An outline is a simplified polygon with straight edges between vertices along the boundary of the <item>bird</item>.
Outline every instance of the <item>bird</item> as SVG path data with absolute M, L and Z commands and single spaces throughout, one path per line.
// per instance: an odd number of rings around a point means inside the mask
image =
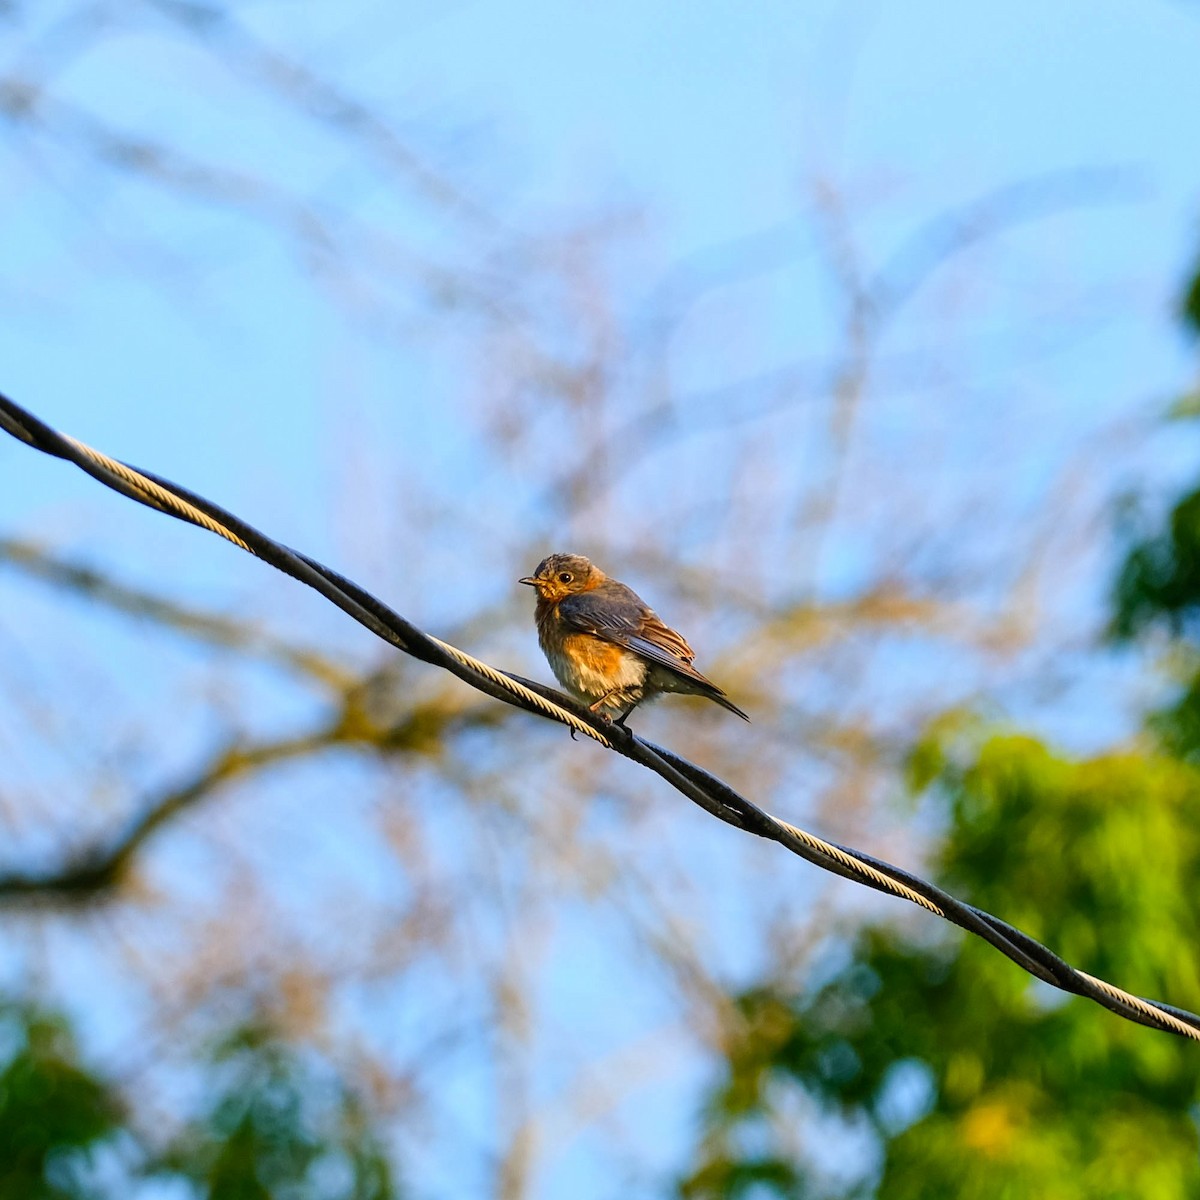
M 553 554 L 543 559 L 533 574 L 517 581 L 537 590 L 535 617 L 540 645 L 559 683 L 594 712 L 612 719 L 604 709 L 619 713 L 614 722 L 621 727 L 637 705 L 668 692 L 704 696 L 749 722 L 750 717 L 727 697 L 725 692 L 693 667 L 694 652 L 683 636 L 667 625 L 630 587 L 608 576 L 583 555 Z

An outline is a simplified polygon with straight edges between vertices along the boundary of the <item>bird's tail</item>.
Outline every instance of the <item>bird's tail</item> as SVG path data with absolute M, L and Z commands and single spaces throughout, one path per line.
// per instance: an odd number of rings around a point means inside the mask
M 744 720 L 750 722 L 749 716 L 739 707 L 730 700 L 722 690 L 714 685 L 712 685 L 712 691 L 704 693 L 712 700 L 726 709 L 740 717 Z
M 710 699 L 748 722 L 750 717 L 729 699 L 723 690 L 695 668 L 689 661 L 680 661 L 671 665 L 665 676 L 654 680 L 655 684 L 662 690 L 697 695 Z

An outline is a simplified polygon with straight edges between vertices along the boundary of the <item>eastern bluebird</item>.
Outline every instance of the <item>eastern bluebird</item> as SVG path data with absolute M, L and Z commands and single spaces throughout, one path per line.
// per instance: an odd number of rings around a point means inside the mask
M 710 699 L 748 721 L 750 717 L 728 699 L 725 693 L 692 666 L 694 651 L 679 633 L 665 625 L 631 588 L 609 577 L 585 557 L 558 553 L 543 560 L 532 576 L 518 580 L 537 589 L 536 616 L 539 642 L 559 683 L 596 712 L 603 709 L 621 710 L 616 722 L 620 726 L 638 704 L 665 692 L 696 694 Z

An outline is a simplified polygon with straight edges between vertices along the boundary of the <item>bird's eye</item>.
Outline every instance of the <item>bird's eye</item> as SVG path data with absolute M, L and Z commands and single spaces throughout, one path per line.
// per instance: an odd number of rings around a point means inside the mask
M 573 577 L 571 573 L 563 571 L 558 574 L 558 579 L 561 583 L 568 584 L 572 582 Z

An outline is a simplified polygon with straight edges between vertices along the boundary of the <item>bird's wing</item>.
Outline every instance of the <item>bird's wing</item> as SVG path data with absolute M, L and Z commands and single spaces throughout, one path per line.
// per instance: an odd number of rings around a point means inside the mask
M 653 662 L 710 688 L 715 686 L 691 666 L 695 654 L 683 636 L 669 627 L 625 585 L 609 580 L 599 588 L 566 597 L 558 606 L 560 617 L 572 628 L 596 636 L 632 651 Z

